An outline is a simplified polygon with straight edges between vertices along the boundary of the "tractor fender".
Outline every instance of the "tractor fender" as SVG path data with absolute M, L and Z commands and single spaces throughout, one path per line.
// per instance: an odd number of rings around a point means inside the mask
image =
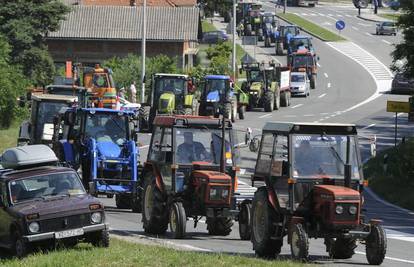
M 268 198 L 269 202 L 274 209 L 277 209 L 278 205 L 279 206 L 278 202 L 277 197 L 273 188 L 272 187 L 268 187 L 270 188 L 267 188 L 268 194 Z
M 162 180 L 160 172 L 157 169 L 152 162 L 146 162 L 144 166 L 144 171 L 143 175 L 144 177 L 145 173 L 151 173 L 152 176 L 156 178 L 155 179 L 156 187 L 162 192 L 164 192 L 164 184 Z
M 61 140 L 59 141 L 62 149 L 61 151 L 63 152 L 63 160 L 66 162 L 74 162 L 75 160 L 75 156 L 74 147 L 72 143 L 71 143 L 66 140 Z

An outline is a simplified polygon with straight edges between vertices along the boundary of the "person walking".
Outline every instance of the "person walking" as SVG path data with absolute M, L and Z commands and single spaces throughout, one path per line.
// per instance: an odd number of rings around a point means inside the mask
M 137 90 L 136 89 L 136 83 L 134 80 L 132 84 L 131 83 L 129 90 L 130 88 L 130 101 L 131 103 L 135 103 L 137 102 L 136 99 Z

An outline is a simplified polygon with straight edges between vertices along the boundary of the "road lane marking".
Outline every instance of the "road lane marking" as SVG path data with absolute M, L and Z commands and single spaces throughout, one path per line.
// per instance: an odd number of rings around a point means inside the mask
M 352 30 L 353 29 L 357 31 L 359 31 L 359 28 L 358 28 L 354 26 L 352 26 Z
M 318 98 L 322 98 L 326 96 L 326 93 L 323 94 L 318 96 Z
M 403 259 L 392 257 L 384 256 L 386 257 L 384 258 L 389 260 L 401 262 L 414 264 L 414 261 Z M 359 251 L 355 251 L 356 254 L 365 255 L 367 254 L 364 252 Z
M 365 32 L 366 35 L 371 36 L 372 36 L 372 34 L 367 32 Z
M 327 86 L 327 88 L 331 88 L 331 83 L 328 83 Z
M 371 124 L 360 129 L 363 130 L 364 130 L 372 127 L 376 125 L 374 122 L 373 124 Z
M 343 17 L 343 15 L 337 14 L 338 17 Z
M 362 23 L 356 23 L 359 25 L 365 27 L 370 27 L 371 25 L 370 24 Z
M 297 108 L 298 107 L 303 106 L 303 104 L 297 104 L 297 105 L 290 107 L 293 109 Z
M 306 117 L 312 117 L 316 115 L 313 114 L 306 114 L 302 116 Z
M 295 118 L 298 116 L 296 115 L 286 115 L 283 117 L 290 118 Z
M 351 15 L 347 14 L 344 15 L 347 17 L 353 17 Z
M 271 116 L 272 116 L 271 112 L 270 114 L 266 114 L 258 117 L 261 119 L 264 118 Z
M 392 43 L 386 40 L 382 39 L 382 43 L 383 42 L 390 45 Z
M 318 63 L 317 64 L 317 65 L 320 69 L 322 66 Z
M 324 73 L 324 75 L 327 79 L 328 78 L 328 74 L 326 73 Z

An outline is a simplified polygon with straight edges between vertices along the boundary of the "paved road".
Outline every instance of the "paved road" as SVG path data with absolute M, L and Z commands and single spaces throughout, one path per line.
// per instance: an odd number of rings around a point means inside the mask
M 246 119 L 235 124 L 236 129 L 243 130 L 250 126 L 257 135 L 266 121 L 342 122 L 356 123 L 360 129 L 360 141 L 364 160 L 368 158 L 370 145 L 369 138 L 376 134 L 379 149 L 391 146 L 393 142 L 393 115 L 385 112 L 385 104 L 387 99 L 407 100 L 407 96 L 391 96 L 386 93 L 389 74 L 384 68 L 377 68 L 375 57 L 386 66 L 390 65 L 392 46 L 386 42 L 396 42 L 401 37 L 373 36 L 375 24 L 357 19 L 355 10 L 348 6 L 333 7 L 329 6 L 319 6 L 315 8 L 292 8 L 291 10 L 302 16 L 327 27 L 331 27 L 337 18 L 345 19 L 348 28 L 342 34 L 358 45 L 361 49 L 350 43 L 345 47 L 338 48 L 315 39 L 314 45 L 320 57 L 320 66 L 316 89 L 311 91 L 311 96 L 307 98 L 295 98 L 291 106 L 272 113 L 266 113 L 260 110 L 248 113 Z M 385 204 L 370 194 L 366 194 L 366 216 L 383 219 L 388 233 L 388 251 L 384 266 L 401 266 L 414 264 L 414 257 L 411 252 L 414 248 L 414 214 Z M 213 251 L 227 253 L 236 253 L 254 256 L 250 241 L 239 241 L 237 222 L 234 226 L 232 233 L 227 237 L 212 237 L 207 235 L 206 226 L 202 220 L 194 229 L 192 221 L 188 221 L 187 226 L 188 235 L 186 239 L 173 241 L 168 234 L 156 240 L 184 248 L 200 251 Z M 143 234 L 140 215 L 114 209 L 113 200 L 103 199 L 107 205 L 109 221 L 113 232 L 122 235 L 131 235 L 141 238 Z M 320 240 L 312 240 L 310 247 L 311 260 L 334 266 L 349 265 L 365 265 L 364 246 L 358 247 L 357 253 L 352 259 L 343 261 L 332 261 L 326 257 L 325 247 Z M 242 181 L 248 182 L 247 178 L 254 168 L 255 154 L 243 149 L 242 168 L 246 175 L 241 175 Z M 400 126 L 399 137 L 413 134 L 413 125 L 408 123 L 406 115 L 400 114 L 398 118 Z M 145 158 L 150 136 L 145 134 L 141 139 L 142 147 L 142 158 Z M 259 52 L 263 55 L 274 56 L 274 48 L 261 47 Z M 282 250 L 281 257 L 289 257 L 290 249 L 285 245 Z M 286 62 L 286 57 L 276 57 L 281 63 Z M 273 9 L 275 5 L 267 4 L 264 8 Z M 244 136 L 240 131 L 239 138 Z

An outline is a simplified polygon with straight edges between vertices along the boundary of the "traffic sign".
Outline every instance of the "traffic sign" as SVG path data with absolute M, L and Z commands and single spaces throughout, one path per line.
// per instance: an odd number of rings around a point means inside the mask
M 345 22 L 342 20 L 338 20 L 335 25 L 337 30 L 341 31 L 342 30 L 345 28 Z
M 409 102 L 395 101 L 389 101 L 388 99 L 387 104 L 387 112 L 398 112 L 409 113 L 410 111 L 410 104 Z

